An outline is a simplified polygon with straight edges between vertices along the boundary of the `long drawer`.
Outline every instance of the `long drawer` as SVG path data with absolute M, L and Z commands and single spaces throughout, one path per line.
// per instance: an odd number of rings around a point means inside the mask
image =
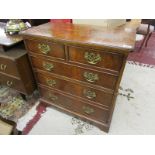
M 0 57 L 0 72 L 1 72 L 17 77 L 19 77 L 19 73 L 18 73 L 15 61 L 12 60 L 7 58 Z
M 123 55 L 117 53 L 113 53 L 108 51 L 103 51 L 105 50 L 100 51 L 88 49 L 86 49 L 78 47 L 70 46 L 69 48 L 68 46 L 69 57 L 69 61 L 74 63 L 83 64 L 87 64 L 92 66 L 99 67 L 103 69 L 103 68 L 107 70 L 112 70 L 118 72 L 120 71 L 122 65 L 123 59 Z
M 61 59 L 65 59 L 65 56 L 64 45 L 63 45 L 56 43 L 44 41 L 28 40 L 25 41 L 27 49 L 31 52 L 44 55 L 53 57 Z
M 6 85 L 11 88 L 15 89 L 22 92 L 25 92 L 25 90 L 23 86 L 22 81 L 20 79 L 14 78 L 10 76 L 5 75 L 2 73 L 0 73 L 0 84 L 5 85 Z
M 71 97 L 67 95 L 61 94 L 52 90 L 46 89 L 42 87 L 39 87 L 40 92 L 41 96 L 44 100 L 46 100 L 59 107 L 62 107 L 66 109 L 79 114 L 90 118 L 94 120 L 96 120 L 100 122 L 107 123 L 109 116 L 109 110 L 101 108 L 88 104 L 87 103 L 76 98 Z
M 68 80 L 70 79 L 65 79 L 59 76 L 60 77 L 57 77 L 48 73 L 45 74 L 44 72 L 37 72 L 35 73 L 37 78 L 38 83 L 39 83 L 46 86 L 60 90 L 70 94 L 73 95 L 79 96 L 85 99 L 87 99 L 91 101 L 95 101 L 94 102 L 95 105 L 96 103 L 107 107 L 110 108 L 112 102 L 113 94 L 108 92 L 102 91 L 104 90 L 99 90 L 92 87 L 83 85 L 79 83 L 75 83 L 75 82 Z
M 107 73 L 99 72 L 95 70 L 83 68 L 75 65 L 71 65 L 67 63 L 63 63 L 55 61 L 45 59 L 37 57 L 31 57 L 31 60 L 34 67 L 38 69 L 60 75 L 75 79 L 81 81 L 82 81 L 93 84 L 97 85 L 114 90 L 117 80 L 118 76 L 111 74 Z

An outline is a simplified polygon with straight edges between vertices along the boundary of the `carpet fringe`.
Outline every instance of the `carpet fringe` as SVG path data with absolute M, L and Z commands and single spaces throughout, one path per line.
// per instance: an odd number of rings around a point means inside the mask
M 17 124 L 17 128 L 19 131 L 23 131 L 23 130 L 27 125 L 32 118 L 33 120 L 33 118 L 37 113 L 37 109 L 36 109 L 40 102 L 39 101 L 37 102 L 36 103 L 26 114 L 27 115 L 25 115 L 19 119 L 18 118 Z
M 146 64 L 134 61 L 127 61 L 128 64 L 130 64 L 139 66 L 144 67 L 151 68 L 155 69 L 155 65 Z

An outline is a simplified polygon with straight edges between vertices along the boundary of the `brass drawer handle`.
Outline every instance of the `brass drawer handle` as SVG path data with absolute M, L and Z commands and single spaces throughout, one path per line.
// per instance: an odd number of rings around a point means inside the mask
M 90 114 L 94 113 L 94 109 L 89 107 L 90 106 L 83 106 L 82 110 L 83 108 L 83 110 L 86 114 Z
M 48 85 L 52 87 L 56 85 L 56 81 L 51 79 L 47 79 L 46 82 Z
M 10 87 L 12 86 L 13 82 L 11 81 L 7 81 L 7 86 Z
M 83 94 L 89 99 L 97 98 L 96 97 L 96 93 L 93 91 L 84 89 Z
M 43 62 L 43 68 L 48 71 L 51 71 L 54 67 L 55 66 L 51 63 Z
M 84 58 L 86 59 L 89 64 L 96 64 L 102 60 L 101 56 L 99 55 L 101 54 L 96 54 L 92 52 L 85 52 Z
M 8 65 L 0 64 L 0 69 L 4 71 L 6 70 L 7 66 Z
M 51 50 L 49 45 L 40 43 L 39 45 L 38 43 L 38 47 L 41 53 L 46 54 L 48 54 L 50 51 Z
M 92 82 L 92 83 L 98 80 L 99 80 L 98 74 L 96 74 L 89 72 L 84 72 L 84 76 L 85 78 L 88 82 Z
M 55 101 L 59 98 L 55 95 L 51 94 L 50 95 L 49 93 L 48 97 L 50 100 Z

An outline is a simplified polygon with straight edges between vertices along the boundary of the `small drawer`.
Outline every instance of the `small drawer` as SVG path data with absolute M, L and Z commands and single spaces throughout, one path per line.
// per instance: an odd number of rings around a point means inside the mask
M 10 59 L 6 58 L 0 57 L 0 72 L 8 74 L 16 77 L 20 77 L 18 72 L 17 69 L 16 62 Z
M 69 61 L 75 63 L 80 63 L 87 64 L 93 66 L 99 67 L 104 69 L 111 70 L 119 72 L 121 68 L 123 60 L 123 56 L 120 54 L 108 52 L 102 51 L 89 50 L 81 48 L 75 47 L 68 47 L 69 53 Z
M 107 73 L 99 72 L 95 70 L 88 69 L 73 65 L 66 63 L 62 63 L 54 61 L 51 60 L 51 61 L 41 58 L 31 57 L 32 65 L 33 63 L 34 68 L 49 72 L 60 75 L 65 76 L 69 78 L 72 78 L 76 80 L 83 81 L 88 83 L 97 85 L 110 89 L 114 90 L 117 80 L 118 76 L 111 74 Z
M 0 84 L 5 85 L 16 90 L 23 92 L 25 92 L 25 90 L 21 81 L 21 80 L 8 76 L 4 75 L 5 74 L 0 73 Z
M 55 106 L 64 108 L 65 109 L 76 113 L 90 118 L 97 121 L 107 123 L 109 115 L 109 110 L 101 108 L 88 104 L 85 102 L 76 98 L 71 97 L 67 95 L 61 94 L 52 90 L 46 89 L 42 87 L 39 87 L 40 92 L 41 96 L 41 98 L 50 102 L 55 105 Z
M 79 83 L 78 84 L 67 79 L 63 79 L 59 77 L 59 78 L 54 76 L 47 73 L 36 72 L 37 81 L 41 84 L 52 88 L 60 90 L 72 95 L 78 96 L 91 101 L 94 101 L 94 104 L 98 104 L 105 107 L 110 108 L 111 106 L 113 96 L 112 93 L 106 92 L 101 90 L 95 89 L 92 87 L 86 86 Z
M 65 59 L 65 56 L 64 45 L 63 45 L 56 43 L 41 41 L 30 40 L 26 40 L 26 42 L 25 40 L 26 46 L 28 50 L 28 51 L 44 55 L 58 58 L 63 59 Z

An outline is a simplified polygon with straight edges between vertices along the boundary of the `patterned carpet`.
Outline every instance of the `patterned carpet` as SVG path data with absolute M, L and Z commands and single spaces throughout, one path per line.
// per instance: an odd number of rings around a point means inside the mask
M 21 94 L 14 90 L 8 87 L 1 85 L 0 86 L 0 116 L 6 119 L 16 122 L 18 121 L 18 119 L 25 115 L 32 107 L 35 102 L 36 102 L 37 96 L 38 95 L 33 95 L 28 97 L 30 98 L 26 101 L 22 98 Z
M 13 90 L 8 88 L 9 87 L 4 86 L 0 86 L 0 104 L 1 102 L 0 111 L 0 116 L 4 117 L 5 118 L 16 122 L 21 116 L 25 114 L 28 108 L 28 104 L 25 104 L 25 102 L 20 95 L 20 94 Z
M 154 32 L 149 40 L 148 45 L 147 47 L 143 47 L 139 53 L 138 50 L 141 44 L 141 41 L 137 42 L 136 41 L 136 46 L 134 52 L 130 53 L 128 57 L 128 61 L 138 62 L 140 63 L 152 65 L 155 65 L 155 32 Z

